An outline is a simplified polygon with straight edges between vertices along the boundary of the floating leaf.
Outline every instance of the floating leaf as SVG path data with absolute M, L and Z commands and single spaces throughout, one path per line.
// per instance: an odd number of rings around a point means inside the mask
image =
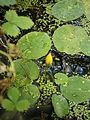
M 85 10 L 85 14 L 88 20 L 90 21 L 90 0 L 83 0 L 84 10 Z
M 36 64 L 31 60 L 27 60 L 19 59 L 14 61 L 16 73 L 18 79 L 22 79 L 21 80 L 26 78 L 31 80 L 32 81 L 36 79 L 37 79 L 37 78 L 39 75 L 39 70 L 37 64 Z
M 68 82 L 68 76 L 62 73 L 56 73 L 54 77 L 55 77 L 55 83 L 59 85 L 62 84 L 67 84 Z
M 68 21 L 76 19 L 83 15 L 84 11 L 83 13 L 82 1 L 78 0 L 61 0 L 55 4 L 52 8 L 52 15 L 53 15 L 57 18 L 64 21 Z
M 21 16 L 17 17 L 17 19 L 15 20 L 15 24 L 22 29 L 29 29 L 34 25 L 33 21 L 28 17 Z
M 7 110 L 10 111 L 14 110 L 15 106 L 14 105 L 10 100 L 6 99 L 5 98 L 2 102 L 2 107 Z
M 82 51 L 81 48 L 81 44 L 84 40 L 85 42 L 88 37 L 87 33 L 86 32 L 82 27 L 70 25 L 64 25 L 61 27 L 57 28 L 53 35 L 53 41 L 55 46 L 59 51 L 68 53 L 69 54 L 75 54 Z
M 0 5 L 3 6 L 7 6 L 16 4 L 16 0 L 0 0 Z
M 22 37 L 21 38 L 18 42 L 18 47 L 20 48 L 21 52 L 23 58 L 32 59 L 36 59 L 41 57 L 47 54 L 47 53 L 50 49 L 51 45 L 51 41 L 50 38 L 46 33 L 42 32 L 32 32 L 30 33 L 29 33 L 25 35 Z
M 37 101 L 40 96 L 40 93 L 38 87 L 34 85 L 30 84 L 29 84 L 25 90 L 25 87 L 22 91 L 22 94 L 23 98 L 28 99 L 30 103 L 30 105 L 34 105 Z M 26 91 L 27 91 L 27 92 L 26 93 Z
M 23 100 L 19 101 L 16 105 L 16 109 L 21 112 L 25 111 L 23 110 L 28 110 L 30 104 L 28 100 Z
M 4 32 L 8 35 L 15 37 L 19 35 L 20 33 L 20 32 L 19 28 L 15 25 L 11 23 L 7 22 L 3 24 L 2 27 Z
M 10 11 L 6 11 L 5 18 L 6 20 L 12 23 L 14 23 L 16 20 L 18 16 L 15 10 L 8 10 Z
M 61 92 L 65 97 L 66 98 L 71 101 L 78 103 L 80 103 L 86 101 L 90 98 L 90 80 L 88 79 L 86 79 L 82 77 L 76 76 L 71 77 L 69 78 L 69 82 L 68 82 L 67 86 L 62 85 L 60 86 L 61 90 Z
M 68 114 L 69 110 L 69 106 L 67 101 L 62 95 L 58 95 L 54 94 L 52 96 L 52 102 L 54 109 L 55 112 L 58 117 L 62 118 Z
M 16 103 L 19 98 L 21 95 L 18 89 L 14 87 L 12 87 L 8 89 L 8 95 L 9 99 L 15 103 Z

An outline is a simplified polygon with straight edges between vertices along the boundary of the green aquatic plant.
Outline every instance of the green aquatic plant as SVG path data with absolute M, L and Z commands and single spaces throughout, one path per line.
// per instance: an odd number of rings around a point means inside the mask
M 52 103 L 53 107 L 56 114 L 59 118 L 62 118 L 69 115 L 73 117 L 70 112 L 71 106 L 70 102 L 74 102 L 75 108 L 74 106 L 75 117 L 78 116 L 78 118 L 82 118 L 81 112 L 86 112 L 84 113 L 85 117 L 90 115 L 86 115 L 87 111 L 90 112 L 86 109 L 85 105 L 81 110 L 81 108 L 80 104 L 87 101 L 90 97 L 90 79 L 77 76 L 75 76 L 69 77 L 62 73 L 56 73 L 53 79 L 53 75 L 49 76 L 52 73 L 48 73 L 49 68 L 53 68 L 54 63 L 52 62 L 52 58 L 51 54 L 47 55 L 48 53 L 50 49 L 52 50 L 53 49 L 52 44 L 53 42 L 53 45 L 58 51 L 63 52 L 64 52 L 71 55 L 77 54 L 81 52 L 86 55 L 90 56 L 90 40 L 89 31 L 87 32 L 85 28 L 84 24 L 80 24 L 83 26 L 71 25 L 75 20 L 76 19 L 80 18 L 84 14 L 88 20 L 88 24 L 89 22 L 89 1 L 87 0 L 86 3 L 81 1 L 82 0 L 57 0 L 55 4 L 50 3 L 52 4 L 42 5 L 45 9 L 45 11 L 41 10 L 41 18 L 36 18 L 34 24 L 33 22 L 29 17 L 23 16 L 18 16 L 18 15 L 14 10 L 10 10 L 6 12 L 5 17 L 6 23 L 5 21 L 2 25 L 5 35 L 6 33 L 8 37 L 17 37 L 18 40 L 16 45 L 19 50 L 19 58 L 13 61 L 13 62 L 15 69 L 16 77 L 15 75 L 15 80 L 12 86 L 8 90 L 7 94 L 7 98 L 3 99 L 2 101 L 2 105 L 6 110 L 11 111 L 15 110 L 22 112 L 35 105 L 46 105 L 51 103 L 52 100 Z M 36 1 L 28 0 L 24 1 L 20 0 L 17 0 L 18 5 L 25 9 L 30 10 L 28 9 L 30 6 L 33 12 L 32 6 L 35 6 L 34 7 L 38 5 L 42 6 L 39 2 L 44 4 L 44 1 L 34 0 Z M 18 36 L 20 34 L 20 30 L 28 30 L 26 29 L 30 29 L 31 32 L 25 31 L 26 35 L 25 33 L 24 36 L 22 31 L 22 37 Z M 42 62 L 42 65 L 43 70 L 45 68 L 45 70 L 40 71 L 38 65 L 35 63 L 41 64 Z M 43 63 L 45 59 L 44 60 L 40 57 L 46 56 L 47 54 L 46 64 L 44 64 Z M 43 76 L 41 76 L 40 72 L 41 72 L 44 71 Z M 47 68 L 46 69 L 47 65 L 52 65 Z M 67 23 L 65 22 L 69 21 L 66 25 L 63 23 Z M 32 29 L 30 28 L 34 25 Z M 54 54 L 52 54 L 54 57 L 55 58 Z M 89 119 L 90 117 L 86 117 Z M 18 9 L 21 10 L 22 12 L 22 9 Z M 45 0 L 46 3 L 47 0 Z M 8 4 L 11 5 L 11 3 Z M 48 16 L 49 13 L 49 18 Z M 8 45 L 7 48 L 9 47 Z
M 67 101 L 62 95 L 58 95 L 54 94 L 52 96 L 52 102 L 54 109 L 55 112 L 58 117 L 62 118 L 68 114 L 69 112 L 69 106 Z
M 89 120 L 90 119 L 90 115 L 89 102 L 85 102 L 81 104 L 77 104 L 73 102 L 69 102 L 69 113 L 68 117 L 70 118 L 71 117 L 76 117 L 80 120 L 84 120 L 82 119 Z
M 50 38 L 47 33 L 43 32 L 39 32 L 33 31 L 35 32 L 31 32 L 27 34 L 20 38 L 20 39 L 17 44 L 18 48 L 20 48 L 21 54 L 22 57 L 28 59 L 37 59 L 47 54 L 51 47 L 51 42 Z
M 71 107 L 69 103 L 67 101 L 75 103 L 75 105 L 88 101 L 88 100 L 90 97 L 90 79 L 88 78 L 78 77 L 80 76 L 66 77 L 68 76 L 61 74 L 63 73 L 57 73 L 55 76 L 55 83 L 59 85 L 60 85 L 60 91 L 58 91 L 58 94 L 52 95 L 52 102 L 55 112 L 58 117 L 62 118 L 68 114 L 69 112 L 69 110 Z M 82 108 L 81 110 L 79 112 L 82 112 Z M 84 115 L 87 113 L 83 110 L 85 113 Z M 76 113 L 76 110 L 75 113 L 77 114 L 79 113 Z M 66 103 L 66 107 L 65 105 Z
M 85 29 L 79 26 L 67 25 L 63 25 L 63 26 L 56 29 L 53 35 L 53 39 L 52 37 L 55 47 L 61 52 L 65 52 L 69 54 L 76 54 L 80 52 L 82 52 L 87 55 L 90 55 L 90 48 L 89 46 L 90 42 L 90 38 L 86 32 Z
M 43 92 L 41 93 L 39 102 L 37 104 L 39 105 L 44 104 L 44 105 L 48 104 L 48 102 L 50 103 L 51 102 L 51 98 L 52 94 L 57 93 L 57 89 L 55 85 L 54 86 L 53 82 L 51 82 L 48 78 L 47 83 L 44 77 L 43 76 L 41 77 L 36 81 L 40 84 L 39 89 L 39 90 Z M 45 102 L 46 100 L 47 102 Z
M 66 77 L 68 76 L 64 74 L 64 76 L 62 73 L 58 73 L 56 74 L 55 75 L 56 79 L 55 80 L 56 84 L 60 85 L 60 91 L 63 96 L 65 96 L 65 98 L 66 98 L 70 101 L 77 102 L 75 103 L 80 103 L 88 100 L 90 96 L 90 89 L 89 91 L 90 87 L 89 89 L 90 81 L 90 79 L 78 76 Z M 63 80 L 63 84 L 62 82 Z
M 79 103 L 86 101 L 90 98 L 90 86 L 89 88 L 90 84 L 90 80 L 82 77 L 74 76 L 72 77 L 70 77 L 67 85 L 62 85 L 61 88 L 61 93 L 69 100 L 74 102 Z
M 57 18 L 63 21 L 70 21 L 78 18 L 83 15 L 84 11 L 83 8 L 82 1 L 78 0 L 61 0 L 57 2 L 52 8 L 52 15 L 53 15 Z
M 16 87 L 12 87 L 8 89 L 8 94 L 7 92 L 8 98 L 4 99 L 2 102 L 2 104 L 3 108 L 4 108 L 9 111 L 15 110 L 23 112 L 23 111 L 28 109 L 30 104 L 28 100 L 26 99 L 24 99 L 20 100 L 21 93 L 20 92 Z
M 26 79 L 30 81 L 31 82 L 36 79 L 38 78 L 39 74 L 39 69 L 37 65 L 38 64 L 36 64 L 31 60 L 18 59 L 14 61 L 14 64 L 16 72 L 16 79 L 21 79 L 22 80 Z
M 5 17 L 5 19 L 9 22 L 5 22 L 2 26 L 3 31 L 8 35 L 15 37 L 19 35 L 20 33 L 20 29 L 23 29 L 21 30 L 26 29 L 30 29 L 34 24 L 32 20 L 28 17 L 24 16 L 18 16 L 15 10 L 10 10 L 6 12 Z
M 29 106 L 30 104 L 29 108 L 30 107 L 34 106 L 37 102 L 40 96 L 40 92 L 37 86 L 31 83 L 32 82 L 28 79 L 20 79 L 18 75 L 18 78 L 15 80 L 14 85 L 14 86 L 20 90 L 21 94 L 22 94 L 21 99 L 27 99 L 29 102 Z
M 60 73 L 56 73 L 54 77 L 55 77 L 55 83 L 58 85 L 63 84 L 61 85 L 66 84 L 68 83 L 68 76 L 64 75 L 66 74 Z
M 30 7 L 37 5 L 37 3 L 41 0 L 16 0 L 18 6 L 19 6 L 23 9 L 25 10 L 29 8 Z

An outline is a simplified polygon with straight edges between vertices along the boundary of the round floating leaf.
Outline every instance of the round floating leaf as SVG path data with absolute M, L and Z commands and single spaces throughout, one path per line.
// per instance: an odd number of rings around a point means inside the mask
M 68 76 L 62 73 L 56 73 L 55 76 L 55 83 L 59 85 L 62 84 L 67 84 L 68 82 Z
M 18 79 L 22 79 L 21 80 L 26 78 L 31 80 L 32 81 L 38 78 L 39 74 L 39 69 L 37 65 L 38 64 L 35 64 L 32 60 L 28 60 L 18 59 L 19 60 L 15 60 L 14 63 L 16 72 L 16 76 Z
M 85 14 L 89 21 L 90 21 L 90 0 L 83 0 L 84 10 L 85 8 Z
M 54 94 L 52 96 L 52 102 L 54 109 L 55 112 L 58 117 L 62 118 L 68 114 L 69 110 L 69 106 L 67 101 L 62 95 L 58 95 Z
M 51 41 L 50 38 L 46 33 L 42 32 L 33 32 L 29 33 L 23 36 L 18 42 L 18 47 L 20 48 L 22 56 L 24 57 L 22 58 L 32 59 L 36 59 L 41 57 L 47 54 L 47 53 L 50 49 L 51 45 Z
M 25 87 L 22 91 L 22 94 L 23 98 L 28 99 L 30 103 L 30 105 L 34 105 L 37 101 L 40 96 L 40 93 L 38 87 L 34 85 L 30 84 L 29 84 L 25 90 Z
M 69 54 L 75 54 L 82 51 L 81 48 L 81 44 L 84 40 L 85 42 L 88 36 L 86 32 L 82 27 L 70 25 L 62 25 L 64 26 L 60 27 L 57 29 L 56 30 L 53 35 L 53 41 L 55 46 L 59 51 L 68 53 Z
M 19 35 L 20 33 L 20 32 L 19 28 L 15 25 L 11 23 L 7 22 L 3 24 L 2 27 L 4 32 L 8 35 L 15 37 Z
M 14 23 L 19 27 L 22 29 L 27 29 L 31 28 L 34 24 L 32 20 L 28 17 L 20 16 L 18 16 Z M 22 22 L 21 23 L 21 21 L 22 21 Z
M 2 107 L 7 110 L 10 111 L 14 110 L 15 106 L 14 105 L 10 100 L 6 99 L 5 98 L 2 102 Z
M 22 111 L 28 110 L 30 104 L 28 100 L 23 100 L 19 101 L 16 105 L 16 107 L 17 111 L 24 112 Z
M 16 0 L 0 0 L 0 5 L 3 6 L 7 6 L 16 4 Z
M 52 8 L 52 15 L 53 15 L 57 18 L 64 21 L 68 21 L 76 19 L 83 15 L 84 12 L 83 11 L 82 2 L 78 0 L 61 0 L 55 4 Z
M 9 99 L 13 101 L 15 104 L 21 95 L 18 89 L 14 87 L 12 87 L 8 89 L 8 95 Z
M 61 90 L 61 92 L 65 97 L 66 98 L 71 101 L 78 103 L 80 103 L 86 101 L 90 98 L 90 80 L 88 79 L 82 78 L 84 77 L 75 76 L 74 77 L 70 77 L 69 80 L 68 84 L 67 85 L 67 86 L 62 85 L 60 86 Z

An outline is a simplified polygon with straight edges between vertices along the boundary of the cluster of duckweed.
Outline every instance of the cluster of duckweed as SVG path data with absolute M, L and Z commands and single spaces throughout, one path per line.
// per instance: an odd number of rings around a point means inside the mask
M 39 88 L 41 95 L 40 94 L 40 99 L 38 104 L 42 104 L 45 105 L 50 103 L 51 102 L 51 98 L 52 94 L 57 93 L 57 89 L 55 85 L 54 86 L 53 82 L 49 81 L 51 80 L 44 81 L 42 77 L 41 79 L 40 79 L 37 81 L 39 84 L 40 85 Z
M 83 76 L 83 77 L 89 80 L 90 80 L 90 73 Z
M 18 5 L 25 10 L 31 6 L 33 6 L 37 4 L 39 0 L 16 0 Z
M 44 8 L 43 15 L 40 16 L 36 21 L 34 27 L 35 31 L 37 28 L 38 31 L 42 31 L 47 32 L 51 37 L 52 35 L 56 29 L 57 28 L 58 28 L 60 24 L 61 24 L 59 20 L 55 19 L 53 16 L 46 13 L 45 9 Z
M 73 102 L 70 102 L 70 109 L 69 118 L 76 117 L 77 117 L 78 120 L 89 120 L 90 118 L 90 113 L 89 106 L 89 102 L 85 102 L 81 104 L 77 104 Z
M 37 6 L 43 4 L 48 3 L 46 2 L 50 2 L 50 0 L 49 1 L 47 0 L 16 0 L 18 5 L 20 6 L 18 7 L 22 7 L 20 8 L 25 10 L 31 7 Z

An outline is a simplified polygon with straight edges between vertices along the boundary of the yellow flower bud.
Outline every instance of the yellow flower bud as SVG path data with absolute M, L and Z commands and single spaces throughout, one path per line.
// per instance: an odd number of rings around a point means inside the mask
M 48 65 L 51 65 L 53 61 L 53 59 L 51 53 L 49 53 L 46 57 L 45 63 Z

